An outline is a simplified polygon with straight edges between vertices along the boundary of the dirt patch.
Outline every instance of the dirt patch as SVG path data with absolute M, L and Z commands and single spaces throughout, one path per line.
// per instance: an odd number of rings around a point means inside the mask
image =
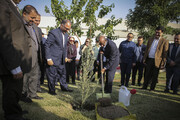
M 82 111 L 80 110 L 85 110 L 90 111 L 95 110 L 95 105 L 93 104 L 88 103 L 83 106 L 83 108 L 78 104 L 73 104 L 71 103 L 72 108 L 75 110 Z
M 128 111 L 123 108 L 124 107 L 112 105 L 111 106 L 103 107 L 99 105 L 97 108 L 97 111 L 100 116 L 104 118 L 111 119 L 120 118 L 124 116 L 128 116 L 129 115 Z

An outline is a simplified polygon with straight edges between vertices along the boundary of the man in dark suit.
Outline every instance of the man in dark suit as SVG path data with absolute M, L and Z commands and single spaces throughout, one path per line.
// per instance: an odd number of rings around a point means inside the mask
M 100 54 L 104 54 L 104 55 L 106 58 L 106 62 L 103 69 L 101 70 L 102 74 L 105 72 L 106 72 L 106 78 L 105 89 L 105 93 L 112 93 L 112 89 L 113 81 L 117 66 L 118 66 L 119 62 L 119 54 L 116 44 L 112 41 L 107 38 L 106 40 L 105 36 L 101 35 L 99 37 L 99 41 L 101 46 L 100 50 Z
M 69 89 L 67 84 L 66 81 L 66 73 L 65 62 L 69 62 L 72 60 L 68 59 L 67 58 L 67 48 L 68 36 L 67 32 L 71 29 L 71 22 L 68 20 L 62 20 L 62 22 L 59 28 L 53 30 L 49 32 L 48 37 L 45 43 L 45 53 L 47 61 L 48 67 L 47 65 L 46 71 L 48 82 L 49 94 L 54 95 L 56 95 L 55 88 L 55 83 L 57 79 L 60 81 L 60 86 L 62 91 L 72 92 L 73 91 Z
M 169 92 L 169 86 L 171 86 L 170 83 L 171 80 L 172 82 L 173 90 L 173 94 L 177 94 L 177 89 L 179 85 L 180 77 L 180 33 L 179 33 L 175 35 L 174 39 L 174 43 L 170 44 L 169 47 L 167 58 L 166 73 L 166 87 L 165 92 Z
M 22 116 L 23 112 L 21 107 L 18 103 L 20 99 L 22 90 L 23 82 L 23 74 L 29 72 L 31 68 L 31 54 L 30 45 L 31 45 L 27 38 L 29 36 L 26 36 L 22 18 L 21 17 L 17 9 L 16 3 L 17 4 L 22 0 L 1 0 L 0 3 L 0 78 L 2 81 L 2 107 L 4 111 L 4 116 L 6 120 L 25 120 Z
M 141 81 L 143 73 L 144 64 L 143 63 L 143 58 L 145 51 L 146 47 L 147 46 L 143 44 L 143 37 L 141 36 L 139 36 L 137 41 L 139 42 L 135 45 L 137 46 L 136 49 L 136 64 L 133 68 L 132 73 L 132 85 L 135 85 L 135 82 L 137 70 L 138 70 L 138 85 L 140 86 L 141 85 Z
M 37 15 L 37 11 L 34 7 L 30 5 L 26 5 L 23 9 L 23 19 L 26 30 L 27 28 L 27 33 L 28 33 L 30 37 L 28 38 L 31 40 L 32 60 L 32 68 L 30 72 L 25 74 L 24 76 L 23 85 L 23 90 L 22 95 L 23 93 L 22 100 L 22 101 L 27 102 L 29 102 L 25 100 L 27 99 L 23 100 L 23 98 L 30 98 L 29 101 L 30 102 L 31 102 L 30 99 L 43 99 L 43 98 L 38 96 L 37 93 L 37 87 L 39 71 L 39 62 L 41 58 L 41 51 L 40 53 L 41 47 L 41 41 L 39 37 L 39 33 L 37 27 L 34 23 L 34 19 L 35 19 Z
M 168 50 L 169 42 L 165 39 L 162 37 L 164 29 L 162 26 L 158 26 L 160 27 L 157 27 L 155 32 L 155 36 L 151 37 L 148 41 L 147 45 L 143 59 L 143 64 L 144 62 L 145 66 L 144 83 L 142 89 L 147 89 L 149 83 L 151 80 L 151 84 L 150 91 L 155 89 L 156 84 L 157 82 L 159 71 L 159 69 L 165 68 L 164 67 L 166 60 Z
M 133 33 L 128 33 L 127 38 L 127 40 L 121 42 L 121 44 L 119 46 L 120 60 L 121 76 L 121 85 L 124 85 L 124 83 L 127 88 L 128 86 L 129 80 L 130 78 L 132 66 L 133 68 L 136 64 L 136 45 L 133 41 L 132 43 L 133 36 L 134 37 Z

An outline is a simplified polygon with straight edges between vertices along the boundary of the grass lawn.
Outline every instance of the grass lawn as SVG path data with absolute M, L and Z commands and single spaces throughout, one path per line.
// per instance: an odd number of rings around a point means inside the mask
M 56 91 L 58 95 L 54 96 L 48 94 L 47 81 L 45 81 L 45 85 L 42 86 L 42 89 L 46 92 L 44 93 L 38 93 L 39 96 L 44 97 L 44 100 L 33 100 L 33 103 L 30 104 L 26 103 L 20 102 L 22 108 L 29 111 L 29 114 L 23 116 L 32 120 L 95 120 L 96 118 L 94 109 L 88 110 L 74 110 L 71 104 L 75 101 L 79 99 L 80 95 L 79 90 L 78 92 L 78 87 L 71 84 L 69 84 L 69 87 L 75 91 L 71 93 L 63 92 L 61 91 L 59 86 L 56 86 Z M 136 86 L 130 86 L 129 89 L 136 89 L 137 93 L 136 94 L 131 96 L 131 102 L 130 106 L 127 107 L 131 113 L 136 114 L 138 120 L 179 120 L 180 118 L 180 95 L 174 95 L 169 93 L 167 94 L 163 93 L 165 86 L 165 74 L 164 72 L 159 74 L 159 82 L 156 87 L 156 91 L 143 90 L 139 89 L 142 87 Z M 111 96 L 114 103 L 118 101 L 118 95 L 120 79 L 120 75 L 116 74 L 113 87 L 113 92 Z M 90 107 L 94 108 L 94 104 L 96 100 L 96 97 L 94 93 L 88 100 L 88 102 L 91 106 Z M 0 120 L 3 120 L 2 99 L 0 99 Z M 2 97 L 2 86 L 0 81 L 0 97 Z M 100 84 L 99 86 L 96 91 L 96 92 L 100 93 Z M 130 79 L 130 83 L 131 85 L 131 81 Z

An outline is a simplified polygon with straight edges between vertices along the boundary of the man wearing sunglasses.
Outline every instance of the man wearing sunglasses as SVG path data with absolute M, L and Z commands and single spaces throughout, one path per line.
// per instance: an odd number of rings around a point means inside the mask
M 48 82 L 49 94 L 54 95 L 56 95 L 55 88 L 55 81 L 58 79 L 60 83 L 61 90 L 64 91 L 68 92 L 72 92 L 73 91 L 69 89 L 67 84 L 66 81 L 66 75 L 65 62 L 70 62 L 70 59 L 67 59 L 67 44 L 69 35 L 67 33 L 71 28 L 71 22 L 68 20 L 62 20 L 60 27 L 49 32 L 48 37 L 45 43 L 45 54 L 47 61 L 47 65 L 48 65 L 46 69 L 47 76 Z

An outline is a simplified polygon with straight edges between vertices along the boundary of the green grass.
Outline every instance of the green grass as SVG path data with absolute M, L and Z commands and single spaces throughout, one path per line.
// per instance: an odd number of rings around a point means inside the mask
M 78 87 L 73 85 L 69 84 L 69 87 L 75 91 L 71 93 L 63 92 L 60 89 L 60 87 L 56 86 L 56 91 L 58 95 L 54 96 L 48 94 L 47 82 L 46 80 L 45 85 L 41 86 L 45 92 L 46 93 L 38 93 L 39 96 L 44 97 L 44 100 L 33 100 L 33 103 L 30 104 L 26 103 L 20 102 L 22 108 L 29 111 L 29 114 L 23 116 L 32 120 L 94 120 L 96 119 L 95 112 L 94 110 L 84 110 L 78 111 L 80 110 L 74 110 L 71 105 L 71 104 L 80 99 L 80 94 L 78 90 Z M 127 107 L 130 112 L 137 115 L 137 119 L 140 120 L 176 120 L 180 119 L 180 95 L 174 95 L 169 93 L 167 94 L 163 93 L 165 86 L 165 74 L 164 72 L 159 74 L 159 82 L 156 87 L 156 91 L 151 92 L 147 90 L 143 90 L 139 89 L 142 87 L 134 86 L 130 86 L 129 89 L 136 89 L 137 93 L 136 94 L 131 96 L 131 102 L 130 106 Z M 118 95 L 120 80 L 120 74 L 116 74 L 113 87 L 113 92 L 111 96 L 114 103 L 118 101 Z M 96 102 L 96 98 L 95 93 L 88 99 L 88 103 L 92 105 Z M 3 111 L 1 106 L 0 109 L 0 120 L 3 120 Z M 2 93 L 1 82 L 0 83 L 0 97 L 2 97 Z M 99 86 L 96 91 L 98 94 L 100 91 L 100 86 Z M 2 99 L 0 99 L 0 104 L 2 107 Z M 131 81 L 130 79 L 130 83 L 131 85 Z

